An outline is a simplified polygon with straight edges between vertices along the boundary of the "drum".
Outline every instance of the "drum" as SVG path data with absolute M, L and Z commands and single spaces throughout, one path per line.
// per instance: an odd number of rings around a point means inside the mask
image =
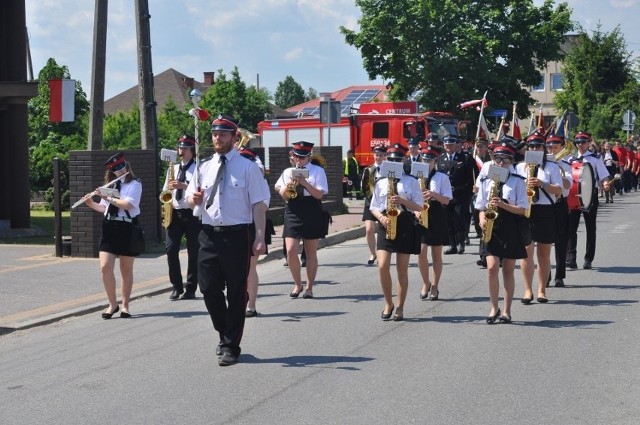
M 593 168 L 588 162 L 574 162 L 571 164 L 572 170 L 572 185 L 569 191 L 569 195 L 567 200 L 568 206 L 570 211 L 589 211 L 592 205 L 595 193 L 597 193 L 595 183 Z

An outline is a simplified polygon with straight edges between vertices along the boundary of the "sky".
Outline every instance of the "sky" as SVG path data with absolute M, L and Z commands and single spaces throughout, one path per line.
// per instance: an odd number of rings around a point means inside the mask
M 203 72 L 223 70 L 227 77 L 236 66 L 244 83 L 267 88 L 272 95 L 280 82 L 290 75 L 306 90 L 312 88 L 319 92 L 332 92 L 352 85 L 383 84 L 381 79 L 370 81 L 364 69 L 359 51 L 345 43 L 340 26 L 357 30 L 360 11 L 352 0 L 149 0 L 152 64 L 154 75 L 171 68 L 203 82 Z M 95 0 L 25 0 L 27 25 L 35 78 L 50 57 L 68 67 L 72 78 L 80 81 L 85 92 L 90 98 L 93 27 Z M 136 30 L 134 0 L 108 0 L 108 13 L 105 100 L 137 84 Z M 600 22 L 603 31 L 610 32 L 619 24 L 629 49 L 637 56 L 640 49 L 640 34 L 635 30 L 634 22 L 640 15 L 640 0 L 565 0 L 573 10 L 573 20 L 588 30 L 594 30 Z M 544 0 L 533 0 L 539 6 Z

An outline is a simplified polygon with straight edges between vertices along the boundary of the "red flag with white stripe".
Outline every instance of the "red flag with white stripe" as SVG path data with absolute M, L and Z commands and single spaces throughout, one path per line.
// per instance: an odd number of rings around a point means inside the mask
M 459 105 L 460 109 L 464 109 L 471 106 L 482 104 L 484 104 L 484 107 L 488 107 L 488 103 L 485 97 L 481 99 L 468 101 L 463 103 Z
M 50 98 L 49 119 L 50 122 L 74 122 L 75 90 L 75 80 L 67 79 L 53 79 L 49 81 Z

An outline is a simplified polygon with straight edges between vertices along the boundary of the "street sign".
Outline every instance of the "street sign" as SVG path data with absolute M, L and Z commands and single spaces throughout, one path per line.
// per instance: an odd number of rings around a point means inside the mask
M 626 110 L 623 116 L 623 120 L 624 124 L 633 124 L 636 118 L 636 114 L 632 111 L 630 110 Z
M 634 129 L 634 124 L 625 124 L 621 126 L 621 129 L 624 131 L 633 131 Z
M 495 109 L 497 110 L 493 110 L 487 114 L 487 116 L 496 117 L 501 117 L 507 115 L 508 111 L 506 110 L 499 110 Z
M 341 101 L 335 101 L 331 100 L 329 101 L 320 101 L 320 123 L 331 124 L 339 123 L 341 116 Z

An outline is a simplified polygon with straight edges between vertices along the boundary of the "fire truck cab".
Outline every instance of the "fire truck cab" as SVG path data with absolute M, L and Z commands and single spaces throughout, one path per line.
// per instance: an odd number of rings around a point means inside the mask
M 316 116 L 267 120 L 258 123 L 261 146 L 265 148 L 266 168 L 269 168 L 268 159 L 268 148 L 289 146 L 298 141 L 303 140 L 311 142 L 318 146 L 342 146 L 344 156 L 349 149 L 353 150 L 355 158 L 361 166 L 367 166 L 373 163 L 372 148 L 378 146 L 390 147 L 397 143 L 406 146 L 409 139 L 416 137 L 422 141 L 431 132 L 435 132 L 442 136 L 449 134 L 458 136 L 460 127 L 458 120 L 446 113 L 417 113 L 417 102 L 374 102 L 360 104 L 358 108 L 352 108 L 353 113 L 341 116 L 339 123 L 329 124 L 320 122 L 320 118 Z

